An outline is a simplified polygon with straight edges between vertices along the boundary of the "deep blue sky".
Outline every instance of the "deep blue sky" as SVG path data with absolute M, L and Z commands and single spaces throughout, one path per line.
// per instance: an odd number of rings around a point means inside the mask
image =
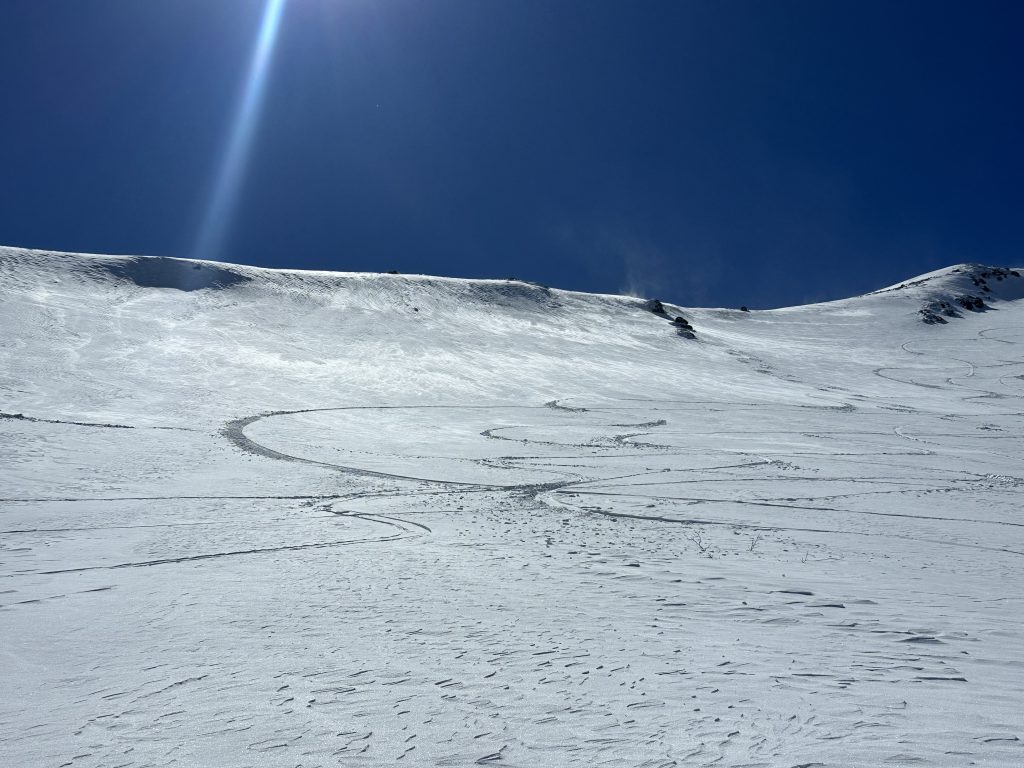
M 525 278 L 565 288 L 655 295 L 685 304 L 774 306 L 848 295 L 961 260 L 1024 263 L 1024 3 L 675 0 L 288 0 L 246 173 L 220 260 L 270 266 Z M 264 0 L 2 0 L 0 12 L 0 244 L 64 250 L 191 256 L 220 165 L 262 16 Z

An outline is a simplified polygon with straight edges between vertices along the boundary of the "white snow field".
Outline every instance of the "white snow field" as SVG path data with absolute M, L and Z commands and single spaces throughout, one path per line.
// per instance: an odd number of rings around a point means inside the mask
M 849 300 L 771 311 L 668 308 L 659 315 L 640 299 L 564 292 L 518 282 L 286 271 L 167 259 L 91 256 L 0 248 L 0 762 L 5 766 L 472 766 L 1023 766 L 1024 735 L 1024 279 L 1013 271 L 966 264 Z M 671 321 L 683 314 L 694 334 Z

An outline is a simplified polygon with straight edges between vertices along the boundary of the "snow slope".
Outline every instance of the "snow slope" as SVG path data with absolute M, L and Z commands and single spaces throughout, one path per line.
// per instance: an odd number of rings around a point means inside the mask
M 565 292 L 519 282 L 273 270 L 186 260 L 92 256 L 0 249 L 0 679 L 0 754 L 17 766 L 314 766 L 318 765 L 697 766 L 1024 766 L 1024 513 L 1024 279 L 1017 270 L 960 264 L 856 299 L 771 311 L 666 308 L 660 315 L 641 299 Z

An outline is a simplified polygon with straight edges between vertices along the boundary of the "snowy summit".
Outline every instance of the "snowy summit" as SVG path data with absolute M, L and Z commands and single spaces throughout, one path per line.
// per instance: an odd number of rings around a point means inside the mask
M 403 764 L 421 766 L 1024 766 L 1024 405 L 1024 279 L 1020 268 L 962 264 L 847 300 L 768 311 L 684 308 L 664 300 L 573 293 L 517 281 L 273 270 L 179 259 L 80 255 L 0 248 L 0 641 L 0 763 L 12 766 L 326 766 Z

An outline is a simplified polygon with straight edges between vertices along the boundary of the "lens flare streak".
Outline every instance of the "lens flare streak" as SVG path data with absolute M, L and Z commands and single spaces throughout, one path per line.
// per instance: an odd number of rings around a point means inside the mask
M 267 77 L 285 5 L 287 0 L 267 0 L 263 15 L 258 39 L 254 49 L 244 90 L 240 99 L 223 160 L 220 166 L 207 210 L 196 241 L 195 254 L 197 258 L 214 259 L 221 255 L 224 240 L 243 179 L 265 93 Z

